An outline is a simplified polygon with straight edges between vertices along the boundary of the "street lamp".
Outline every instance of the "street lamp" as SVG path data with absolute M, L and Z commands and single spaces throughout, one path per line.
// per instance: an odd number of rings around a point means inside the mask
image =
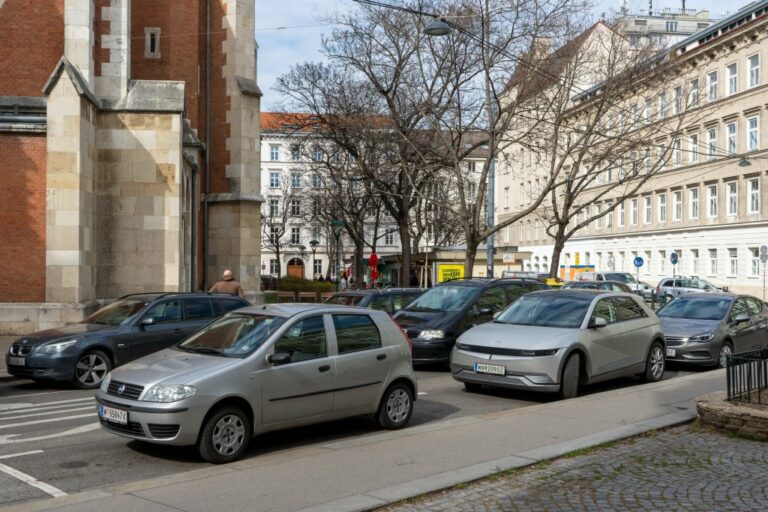
M 424 29 L 424 33 L 429 36 L 444 36 L 450 34 L 451 30 L 449 25 L 442 19 L 434 18 Z
M 313 280 L 315 276 L 314 261 L 315 263 L 315 254 L 320 241 L 314 239 L 309 241 L 309 244 L 312 251 L 312 270 Z
M 340 238 L 341 232 L 344 227 L 344 222 L 335 218 L 330 224 L 336 241 L 336 271 L 337 287 L 337 291 L 340 291 L 340 271 L 341 267 L 340 260 Z

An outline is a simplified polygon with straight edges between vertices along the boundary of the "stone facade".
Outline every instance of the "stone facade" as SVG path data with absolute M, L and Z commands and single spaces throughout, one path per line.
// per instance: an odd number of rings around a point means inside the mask
M 717 392 L 697 398 L 697 412 L 701 423 L 709 426 L 745 437 L 768 442 L 768 406 L 748 406 L 727 402 L 725 392 Z

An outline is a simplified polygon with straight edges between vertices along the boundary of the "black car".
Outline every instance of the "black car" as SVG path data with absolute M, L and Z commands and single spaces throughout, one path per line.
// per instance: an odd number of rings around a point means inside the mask
M 418 288 L 387 288 L 383 289 L 374 289 L 352 290 L 335 293 L 325 301 L 327 303 L 363 307 L 371 309 L 383 310 L 392 315 L 398 312 L 423 293 L 425 290 Z
M 76 387 L 87 389 L 97 387 L 112 368 L 172 345 L 226 312 L 250 305 L 245 299 L 223 294 L 195 293 L 145 293 L 125 296 L 99 310 L 80 323 L 59 328 L 46 330 L 27 335 L 13 342 L 6 356 L 7 372 L 16 377 L 37 380 L 72 381 Z
M 584 289 L 593 289 L 611 291 L 630 293 L 635 293 L 634 290 L 624 283 L 619 281 L 612 281 L 575 281 L 567 283 L 563 286 L 563 289 L 573 289 L 577 288 Z
M 534 279 L 512 279 L 466 278 L 442 283 L 429 290 L 411 303 L 406 308 L 395 314 L 393 318 L 406 332 L 413 344 L 413 363 L 448 363 L 452 348 L 458 336 L 471 327 L 492 320 L 493 316 L 523 295 L 530 292 L 550 288 L 546 284 Z

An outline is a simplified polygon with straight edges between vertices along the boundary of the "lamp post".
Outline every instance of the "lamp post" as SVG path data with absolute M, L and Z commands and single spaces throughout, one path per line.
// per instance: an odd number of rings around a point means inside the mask
M 340 254 L 340 238 L 341 232 L 344 226 L 344 222 L 335 218 L 330 224 L 335 237 L 336 245 L 336 263 L 335 261 L 336 269 L 337 291 L 340 291 L 340 270 L 341 266 L 340 261 L 341 261 Z
M 312 272 L 313 280 L 315 277 L 315 270 L 314 266 L 316 250 L 319 245 L 319 241 L 314 239 L 309 241 L 309 244 L 312 251 Z
M 302 262 L 302 266 L 304 264 L 304 260 L 306 253 L 306 248 L 303 244 L 298 246 L 300 257 Z M 303 278 L 306 278 L 306 271 L 304 268 L 303 273 Z

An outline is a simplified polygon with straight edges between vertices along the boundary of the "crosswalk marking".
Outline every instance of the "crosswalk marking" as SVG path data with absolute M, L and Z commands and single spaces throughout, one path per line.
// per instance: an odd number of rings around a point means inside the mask
M 85 405 L 89 402 L 95 402 L 92 398 L 81 402 L 56 405 L 42 406 L 29 406 L 29 404 L 24 404 L 24 407 L 13 408 L 9 408 L 5 410 L 0 409 L 0 421 L 2 421 L 5 416 L 22 413 L 31 412 L 35 412 L 44 410 L 46 411 L 65 410 L 68 408 Z
M 52 411 L 40 412 L 29 414 L 24 414 L 16 416 L 6 417 L 0 417 L 0 421 L 6 421 L 22 419 L 32 417 L 36 417 L 48 415 L 64 413 L 77 412 L 88 410 L 95 411 L 94 406 L 90 405 L 85 407 L 73 408 L 62 410 L 56 410 Z
M 39 489 L 54 497 L 59 497 L 66 496 L 67 493 L 49 484 L 38 480 L 32 476 L 0 463 L 0 472 L 3 472 L 21 481 Z
M 0 425 L 0 430 L 5 429 L 37 424 L 56 422 L 68 420 L 81 418 L 92 417 L 95 415 L 95 410 L 94 412 L 86 414 L 75 415 L 62 417 L 52 418 L 40 420 L 36 420 L 24 422 Z

